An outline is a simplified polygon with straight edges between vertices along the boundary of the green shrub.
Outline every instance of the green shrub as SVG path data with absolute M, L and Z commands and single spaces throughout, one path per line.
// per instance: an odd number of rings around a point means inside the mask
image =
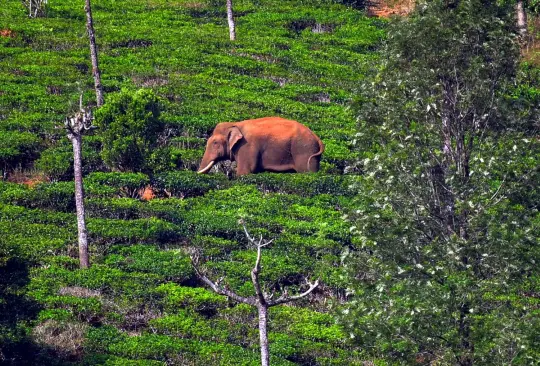
M 95 244 L 107 245 L 120 243 L 125 244 L 141 242 L 156 242 L 160 243 L 173 242 L 179 238 L 180 232 L 175 225 L 156 218 L 131 220 L 110 220 L 95 218 L 91 218 L 87 220 L 88 233 Z
M 243 176 L 239 178 L 240 182 L 255 185 L 264 192 L 274 192 L 292 194 L 296 194 L 302 196 L 311 196 L 323 194 L 351 196 L 356 192 L 349 187 L 355 180 L 353 177 L 307 173 L 303 174 L 285 174 L 263 173 Z
M 119 190 L 121 197 L 138 198 L 141 190 L 142 190 L 151 182 L 148 176 L 142 173 L 122 173 L 114 172 L 108 173 L 100 172 L 96 172 L 91 174 L 85 179 L 85 183 L 102 185 L 112 187 Z
M 190 197 L 202 195 L 207 192 L 213 189 L 222 189 L 229 186 L 229 182 L 226 176 L 222 174 L 197 174 L 196 172 L 188 171 L 177 171 L 159 175 L 153 181 L 155 189 L 166 191 L 175 196 L 184 197 Z
M 41 152 L 40 156 L 35 162 L 35 167 L 47 175 L 51 180 L 69 180 L 73 179 L 73 146 L 66 141 L 58 146 L 51 147 Z M 82 164 L 83 174 L 87 174 L 103 167 L 103 163 L 98 152 L 101 148 L 100 140 L 95 136 L 84 136 L 82 146 Z
M 168 283 L 159 286 L 155 292 L 164 296 L 163 303 L 166 311 L 173 313 L 182 308 L 189 308 L 202 313 L 213 313 L 218 309 L 223 308 L 227 303 L 227 299 L 224 297 L 216 294 L 212 291 L 201 288 L 185 287 L 172 283 Z
M 103 198 L 90 198 L 85 201 L 86 213 L 91 217 L 98 217 L 111 219 L 126 220 L 136 219 L 141 218 L 140 211 L 143 204 L 138 200 L 130 198 L 115 198 L 111 199 Z
M 9 167 L 13 168 L 18 165 L 25 165 L 35 157 L 40 142 L 39 137 L 34 134 L 29 132 L 9 131 L 4 131 L 0 130 L 0 166 L 4 174 L 7 173 L 3 170 Z
M 237 243 L 237 241 L 225 239 L 208 235 L 198 235 L 193 238 L 191 244 L 195 247 L 199 248 L 203 248 L 205 256 L 212 257 L 230 253 L 231 251 L 239 249 L 245 245 Z
M 74 211 L 75 207 L 74 186 L 74 182 L 59 182 L 55 183 L 41 183 L 32 188 L 27 188 L 23 186 L 18 186 L 0 193 L 0 200 L 6 203 L 24 206 L 30 208 L 41 208 L 52 209 L 67 212 Z
M 45 150 L 41 153 L 40 158 L 36 160 L 35 167 L 47 175 L 50 179 L 57 180 L 68 179 L 72 177 L 73 173 L 73 154 L 72 147 L 65 145 L 67 146 L 53 147 Z
M 190 260 L 188 256 L 177 251 L 162 251 L 152 246 L 140 245 L 127 247 L 121 246 L 111 248 L 110 252 L 113 253 L 106 258 L 105 264 L 114 268 L 118 268 L 124 271 L 130 272 L 151 273 L 162 278 L 167 281 L 182 282 L 186 281 L 193 276 L 193 271 Z
M 216 341 L 220 342 L 227 341 L 228 336 L 228 332 L 226 328 L 227 323 L 212 321 L 212 322 L 204 320 L 200 315 L 190 313 L 184 310 L 180 310 L 175 314 L 156 319 L 150 320 L 150 324 L 158 333 L 184 338 L 192 338 L 200 340 L 212 341 Z
M 183 166 L 183 161 L 181 158 L 181 151 L 171 147 L 167 146 L 165 147 L 159 147 L 153 150 L 150 154 L 147 159 L 147 165 L 151 171 L 155 173 L 160 172 L 168 171 L 172 170 L 177 169 Z
M 4 259 L 8 259 L 11 257 L 17 257 L 32 262 L 40 261 L 45 259 L 46 255 L 57 254 L 65 250 L 67 246 L 76 236 L 76 232 L 70 231 L 65 228 L 60 228 L 55 225 L 33 223 L 5 220 L 0 223 L 0 247 L 5 256 Z
M 150 89 L 141 89 L 135 92 L 125 89 L 121 93 L 110 94 L 105 105 L 96 112 L 96 123 L 103 140 L 103 147 L 102 156 L 104 161 L 109 167 L 125 171 L 139 171 L 147 169 L 147 158 L 151 156 L 152 152 L 157 146 L 158 135 L 163 130 L 164 126 L 160 119 L 161 101 Z

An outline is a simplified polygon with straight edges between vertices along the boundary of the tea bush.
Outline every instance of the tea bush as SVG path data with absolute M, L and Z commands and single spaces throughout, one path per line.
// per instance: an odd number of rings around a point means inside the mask
M 123 243 L 126 244 L 133 244 L 139 242 L 156 242 L 160 243 L 169 242 L 173 242 L 179 238 L 180 232 L 177 226 L 162 220 L 156 218 L 129 220 L 120 220 L 93 218 L 89 218 L 87 225 L 89 235 L 94 242 L 99 245 L 107 245 Z
M 264 173 L 262 174 L 250 175 L 239 177 L 239 182 L 255 185 L 264 192 L 274 192 L 299 195 L 302 196 L 314 196 L 322 194 L 326 194 L 344 196 L 351 196 L 355 193 L 351 186 L 358 179 L 353 177 L 305 173 L 306 174 L 280 174 Z
M 164 280 L 178 282 L 184 282 L 192 278 L 194 274 L 192 268 L 188 255 L 183 255 L 177 251 L 165 251 L 159 250 L 153 246 L 141 245 L 136 245 L 128 247 L 120 246 L 112 248 L 104 263 L 111 267 L 120 269 L 127 272 L 150 273 L 159 276 Z
M 97 172 L 92 173 L 86 178 L 85 183 L 102 185 L 115 188 L 121 192 L 122 197 L 137 198 L 141 190 L 151 182 L 148 176 L 142 173 L 123 173 L 113 172 L 109 173 Z
M 215 294 L 213 291 L 201 288 L 186 287 L 171 283 L 167 283 L 156 288 L 156 293 L 163 295 L 163 303 L 165 311 L 173 313 L 180 308 L 191 308 L 198 312 L 205 313 L 215 313 L 215 311 L 226 306 L 227 302 L 226 298 L 220 295 Z
M 177 171 L 163 174 L 156 176 L 153 181 L 155 189 L 165 191 L 174 196 L 187 197 L 199 196 L 213 189 L 220 189 L 230 186 L 229 182 L 226 176 L 222 174 L 197 174 L 196 172 L 186 171 Z

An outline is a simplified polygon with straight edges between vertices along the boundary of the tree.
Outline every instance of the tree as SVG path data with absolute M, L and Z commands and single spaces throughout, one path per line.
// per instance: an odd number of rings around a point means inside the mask
M 236 39 L 236 35 L 235 24 L 233 13 L 233 5 L 232 0 L 226 0 L 227 13 L 227 17 L 229 28 L 230 41 L 234 41 Z
M 435 361 L 458 365 L 526 363 L 536 357 L 534 334 L 539 331 L 526 326 L 534 317 L 534 306 L 529 305 L 528 293 L 537 291 L 539 252 L 533 232 L 538 231 L 538 193 L 526 189 L 539 180 L 538 159 L 540 148 L 532 125 L 523 125 L 515 112 L 511 96 L 516 80 L 519 55 L 513 7 L 480 0 L 447 1 L 435 0 L 419 4 L 409 18 L 398 20 L 390 27 L 380 70 L 359 98 L 360 128 L 356 142 L 362 149 L 365 178 L 362 183 L 352 230 L 357 234 L 360 243 L 347 262 L 356 287 L 354 300 L 343 309 L 341 319 L 354 336 L 355 341 L 378 351 L 380 357 L 424 363 Z
M 281 296 L 274 300 L 274 294 L 269 295 L 264 292 L 262 288 L 259 276 L 261 272 L 261 262 L 262 248 L 271 244 L 273 240 L 267 241 L 263 241 L 262 235 L 258 241 L 251 236 L 244 224 L 244 230 L 249 243 L 257 249 L 257 255 L 254 267 L 251 272 L 251 277 L 256 296 L 246 297 L 241 296 L 219 283 L 222 281 L 212 282 L 198 267 L 199 259 L 196 255 L 192 256 L 192 262 L 195 272 L 199 278 L 215 292 L 228 297 L 240 303 L 244 303 L 256 307 L 258 311 L 259 321 L 260 350 L 261 352 L 261 366 L 269 366 L 269 348 L 267 332 L 268 316 L 268 309 L 271 307 L 299 300 L 307 296 L 320 285 L 318 280 L 312 283 L 306 280 L 309 288 L 301 294 L 289 296 L 286 290 Z
M 82 136 L 84 132 L 93 128 L 92 123 L 93 120 L 91 111 L 83 109 L 82 104 L 82 94 L 80 100 L 79 112 L 72 117 L 65 119 L 65 126 L 67 136 L 73 145 L 74 169 L 75 195 L 77 218 L 79 254 L 80 268 L 89 268 L 90 264 L 89 259 L 87 232 L 85 219 L 84 196 L 84 190 L 82 172 Z
M 99 68 L 98 59 L 98 53 L 95 38 L 95 34 L 93 24 L 93 19 L 90 0 L 85 0 L 85 9 L 87 21 L 86 25 L 89 38 L 91 59 L 92 65 L 92 71 L 94 79 L 95 88 L 97 104 L 98 108 L 102 106 L 104 102 L 102 86 L 101 81 L 101 73 Z
M 157 147 L 159 134 L 163 131 L 164 125 L 160 119 L 160 100 L 151 90 L 143 89 L 134 92 L 124 90 L 119 93 L 112 95 L 107 104 L 96 112 L 96 123 L 100 128 L 100 133 L 103 138 L 103 147 L 102 154 L 103 160 L 111 169 L 122 171 L 130 171 L 134 172 L 148 169 L 149 158 Z

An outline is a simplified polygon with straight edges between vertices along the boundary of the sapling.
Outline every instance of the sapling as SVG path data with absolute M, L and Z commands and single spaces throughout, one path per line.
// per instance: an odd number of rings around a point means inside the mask
M 191 255 L 192 264 L 196 275 L 216 293 L 230 298 L 237 302 L 244 303 L 256 307 L 258 311 L 261 360 L 261 366 L 269 366 L 269 348 L 267 331 L 268 317 L 268 309 L 274 306 L 302 299 L 314 291 L 319 286 L 319 279 L 312 283 L 306 279 L 308 289 L 298 295 L 290 296 L 286 289 L 276 300 L 273 293 L 269 295 L 263 291 L 260 280 L 261 266 L 262 248 L 266 247 L 271 244 L 274 240 L 263 240 L 262 234 L 258 240 L 250 235 L 244 223 L 242 222 L 245 234 L 250 244 L 254 246 L 257 251 L 257 255 L 254 267 L 251 271 L 251 278 L 255 291 L 256 295 L 248 297 L 241 296 L 221 284 L 222 278 L 215 282 L 211 280 L 198 268 L 199 258 L 197 254 Z

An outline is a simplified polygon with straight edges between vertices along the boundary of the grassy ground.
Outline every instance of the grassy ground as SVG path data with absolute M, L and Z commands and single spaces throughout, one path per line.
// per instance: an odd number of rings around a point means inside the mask
M 321 279 L 323 285 L 309 301 L 272 309 L 270 325 L 271 354 L 275 364 L 330 365 L 363 364 L 363 351 L 347 345 L 347 336 L 330 315 L 332 307 L 347 299 L 347 289 L 340 257 L 355 242 L 344 219 L 358 178 L 344 173 L 354 170 L 355 153 L 349 147 L 355 133 L 355 118 L 349 107 L 350 99 L 375 60 L 374 51 L 384 34 L 384 23 L 332 1 L 235 1 L 238 41 L 229 42 L 224 5 L 219 1 L 135 0 L 128 3 L 111 0 L 94 0 L 93 9 L 106 97 L 121 90 L 152 89 L 165 101 L 162 116 L 170 134 L 165 144 L 174 152 L 176 169 L 159 168 L 147 175 L 107 173 L 99 154 L 101 143 L 97 135 L 85 138 L 86 189 L 93 268 L 86 271 L 77 270 L 75 220 L 69 142 L 62 131 L 55 128 L 76 107 L 79 93 L 84 93 L 84 103 L 94 103 L 83 6 L 68 0 L 51 1 L 46 18 L 28 19 L 19 0 L 8 0 L 0 12 L 0 159 L 12 182 L 0 182 L 0 264 L 2 272 L 0 311 L 0 354 L 11 364 L 60 364 L 69 363 L 130 365 L 191 364 L 258 365 L 257 323 L 255 310 L 233 303 L 206 290 L 195 278 L 186 253 L 188 248 L 198 248 L 206 255 L 209 277 L 224 277 L 229 286 L 244 295 L 253 293 L 248 276 L 256 254 L 248 247 L 238 220 L 243 217 L 251 231 L 277 240 L 263 255 L 263 277 L 267 291 L 299 290 L 304 276 Z M 222 172 L 200 177 L 192 171 L 202 155 L 205 139 L 216 123 L 273 115 L 291 118 L 310 126 L 326 144 L 321 173 L 314 175 L 287 175 L 265 174 L 230 180 Z M 148 202 L 140 199 L 141 189 L 150 184 L 158 197 Z M 18 183 L 30 176 L 41 178 L 32 187 Z

